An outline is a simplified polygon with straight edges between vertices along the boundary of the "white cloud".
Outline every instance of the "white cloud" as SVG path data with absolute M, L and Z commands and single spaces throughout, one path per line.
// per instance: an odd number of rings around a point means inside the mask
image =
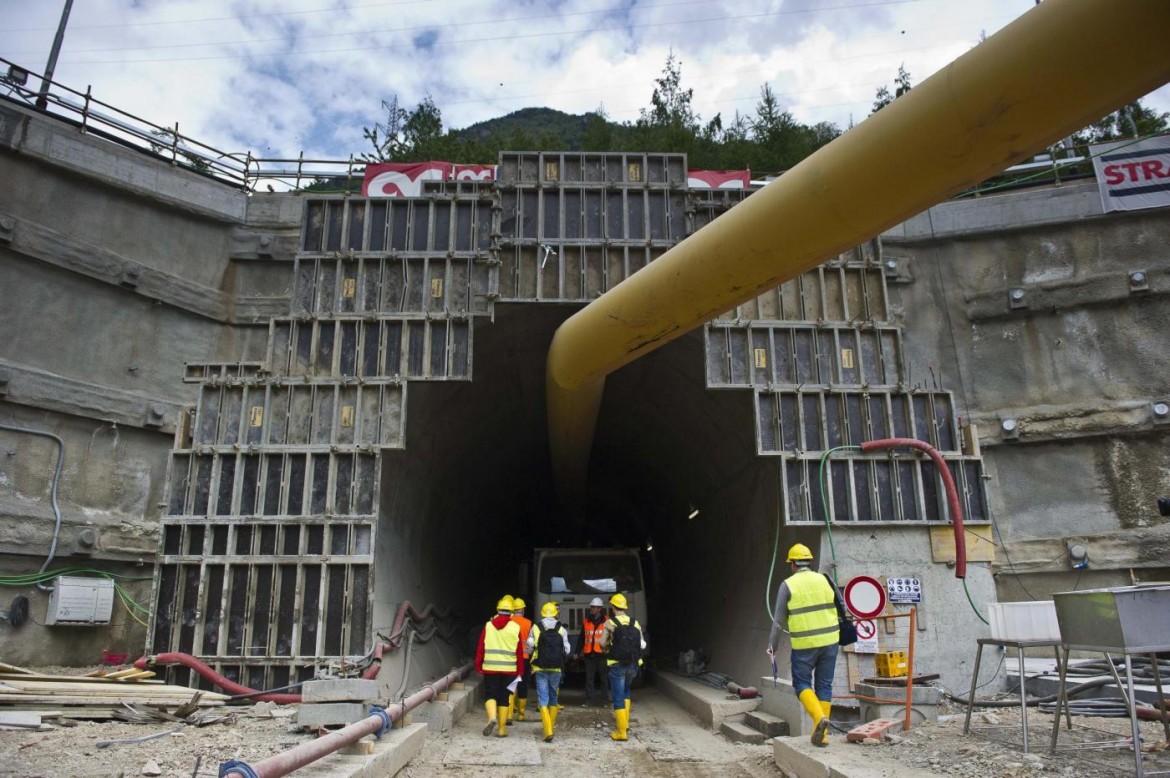
M 229 152 L 248 150 L 259 156 L 307 156 L 343 158 L 366 150 L 360 129 L 382 119 L 380 102 L 395 95 L 410 108 L 430 93 L 449 127 L 461 127 L 529 106 L 547 106 L 579 114 L 603 105 L 612 120 L 632 122 L 649 102 L 654 83 L 671 51 L 682 63 L 683 86 L 694 90 L 694 107 L 705 118 L 751 114 L 766 81 L 800 122 L 828 121 L 843 126 L 866 118 L 878 86 L 891 85 L 899 66 L 905 66 L 917 83 L 1033 6 L 1032 0 L 651 0 L 295 0 L 295 4 L 273 0 L 90 0 L 74 5 L 55 80 L 82 92 L 90 85 L 96 98 L 165 127 L 179 123 L 181 132 Z M 45 66 L 63 1 L 30 3 L 0 0 L 0 55 L 38 72 Z M 1146 100 L 1156 110 L 1170 110 L 1170 88 L 1163 88 Z

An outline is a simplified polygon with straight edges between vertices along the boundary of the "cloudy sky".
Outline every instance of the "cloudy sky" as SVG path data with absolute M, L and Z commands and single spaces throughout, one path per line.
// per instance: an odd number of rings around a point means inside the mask
M 753 113 L 761 85 L 769 82 L 787 109 L 802 123 L 829 121 L 843 128 L 868 116 L 877 87 L 891 85 L 901 64 L 916 84 L 1035 5 L 1028 0 L 385 0 L 75 0 L 54 80 L 81 92 L 91 85 L 95 98 L 160 125 L 170 126 L 226 152 L 250 151 L 260 157 L 307 155 L 338 160 L 369 149 L 361 130 L 382 119 L 381 101 L 395 96 L 409 109 L 429 93 L 441 110 L 446 128 L 457 128 L 534 105 L 578 113 L 602 108 L 613 121 L 633 121 L 650 102 L 650 94 L 670 51 L 681 61 L 683 85 L 694 90 L 694 106 L 704 119 Z M 0 55 L 37 73 L 44 69 L 65 0 L 0 0 Z M 1146 99 L 1157 110 L 1170 111 L 1170 86 Z

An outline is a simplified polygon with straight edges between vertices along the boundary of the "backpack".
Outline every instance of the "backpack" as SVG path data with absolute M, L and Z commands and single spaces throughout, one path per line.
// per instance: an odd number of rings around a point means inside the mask
M 563 640 L 560 630 L 562 625 L 559 620 L 552 629 L 540 629 L 536 644 L 536 650 L 535 654 L 536 666 L 542 669 L 562 669 L 566 659 Z
M 609 651 L 609 658 L 621 664 L 636 664 L 641 657 L 641 633 L 638 627 L 634 626 L 632 618 L 629 623 L 625 624 L 615 621 L 615 627 L 613 631 Z

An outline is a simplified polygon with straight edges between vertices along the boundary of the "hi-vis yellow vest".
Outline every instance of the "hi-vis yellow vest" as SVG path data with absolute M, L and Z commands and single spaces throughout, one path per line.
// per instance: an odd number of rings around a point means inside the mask
M 484 642 L 484 656 L 482 667 L 484 672 L 507 673 L 513 673 L 517 671 L 517 648 L 520 638 L 520 627 L 516 622 L 510 621 L 501 629 L 497 630 L 490 621 L 485 625 Z
M 810 570 L 803 570 L 786 579 L 790 594 L 787 625 L 791 638 L 791 648 L 795 650 L 815 648 L 836 644 L 838 640 L 838 623 L 832 587 L 824 576 Z

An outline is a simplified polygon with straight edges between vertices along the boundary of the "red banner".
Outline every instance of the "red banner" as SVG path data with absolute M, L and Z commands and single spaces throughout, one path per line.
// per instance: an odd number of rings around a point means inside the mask
M 362 195 L 369 197 L 416 197 L 421 195 L 423 181 L 439 181 L 451 179 L 452 167 L 450 162 L 431 161 L 419 163 L 377 163 L 367 165 L 363 182 Z
M 495 179 L 496 165 L 486 165 L 454 164 L 454 180 L 483 181 L 492 181 Z
M 688 170 L 688 184 L 689 188 L 732 189 L 746 189 L 750 187 L 750 170 Z

